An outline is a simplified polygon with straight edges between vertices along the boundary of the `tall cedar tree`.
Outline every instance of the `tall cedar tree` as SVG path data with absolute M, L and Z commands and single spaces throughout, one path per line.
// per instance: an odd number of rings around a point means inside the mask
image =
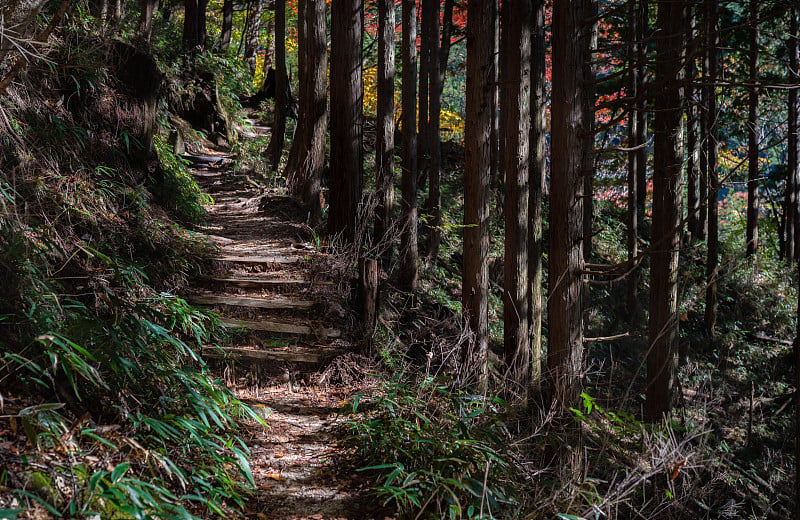
M 375 211 L 374 238 L 376 242 L 386 248 L 383 256 L 384 264 L 388 264 L 391 257 L 391 245 L 394 241 L 387 235 L 393 224 L 394 196 L 394 96 L 395 68 L 395 7 L 394 0 L 378 0 L 378 43 L 377 100 L 375 159 L 377 203 Z
M 642 145 L 638 150 L 637 165 L 638 163 L 637 196 L 637 215 L 640 225 L 644 220 L 644 213 L 647 190 L 647 147 L 643 144 L 648 142 L 648 117 L 647 72 L 648 68 L 647 55 L 647 40 L 649 36 L 649 0 L 637 0 L 637 40 L 639 44 L 637 48 L 636 65 L 639 69 L 637 75 L 638 80 L 637 93 L 637 122 L 636 126 L 638 134 L 636 141 Z
M 429 222 L 427 240 L 427 257 L 434 261 L 438 255 L 441 238 L 441 189 L 440 185 L 441 159 L 440 124 L 442 87 L 444 79 L 444 67 L 440 64 L 441 54 L 439 38 L 440 27 L 439 22 L 440 17 L 438 1 L 430 0 L 430 8 L 431 26 L 428 34 L 429 42 L 429 49 L 431 57 L 429 78 L 430 82 L 429 95 L 430 99 L 429 108 L 428 129 L 429 151 L 428 174 L 429 187 L 426 208 Z
M 705 0 L 705 23 L 707 74 L 704 78 L 705 101 L 707 110 L 707 134 L 706 145 L 708 192 L 708 229 L 707 244 L 708 250 L 706 264 L 706 303 L 704 321 L 706 331 L 711 337 L 715 334 L 718 306 L 719 246 L 719 212 L 718 195 L 719 191 L 718 146 L 719 118 L 716 88 L 718 58 L 717 53 L 719 37 L 718 20 L 718 5 L 716 0 Z
M 233 0 L 224 0 L 222 9 L 223 13 L 219 48 L 222 52 L 226 52 L 230 45 L 232 35 L 233 19 Z
M 683 154 L 682 115 L 683 60 L 685 27 L 685 3 L 680 0 L 660 0 L 658 4 L 656 42 L 656 85 L 658 94 L 655 98 L 652 243 L 651 250 L 649 344 L 647 355 L 646 417 L 650 420 L 658 420 L 670 413 L 678 339 L 678 279 L 681 215 Z
M 279 165 L 284 145 L 289 100 L 286 95 L 288 91 L 287 87 L 288 81 L 286 65 L 286 47 L 285 43 L 286 31 L 286 0 L 276 0 L 274 5 L 275 11 L 275 32 L 274 36 L 275 48 L 275 105 L 273 126 L 267 151 L 268 160 L 272 170 L 276 171 Z
M 793 88 L 788 91 L 788 102 L 787 171 L 786 190 L 784 208 L 784 235 L 783 245 L 784 255 L 787 261 L 793 261 L 798 258 L 797 250 L 800 245 L 798 238 L 800 234 L 800 222 L 798 218 L 798 210 L 800 206 L 798 202 L 798 192 L 800 188 L 800 142 L 798 135 L 800 112 L 798 105 L 798 92 Z M 790 13 L 790 29 L 787 44 L 789 58 L 788 83 L 795 85 L 800 83 L 800 72 L 797 68 L 800 64 L 800 45 L 798 45 L 798 5 L 793 3 Z
M 261 20 L 264 3 L 264 0 L 252 0 L 249 4 L 245 27 L 245 36 L 246 40 L 244 52 L 244 59 L 247 64 L 251 74 L 255 76 L 257 52 L 259 47 L 259 38 L 261 26 Z
M 491 3 L 480 0 L 468 0 L 467 25 L 466 116 L 465 127 L 464 224 L 462 294 L 462 306 L 467 316 L 474 339 L 465 355 L 466 362 L 474 375 L 479 389 L 485 389 L 488 383 L 488 250 L 489 246 L 488 233 L 488 191 L 491 166 L 491 127 L 496 105 L 492 105 L 492 85 L 494 81 L 493 63 L 491 47 L 485 43 L 493 36 L 493 19 L 491 15 Z
M 594 148 L 595 99 L 596 91 L 595 55 L 597 47 L 598 31 L 598 9 L 597 0 L 585 0 L 585 16 L 589 24 L 585 31 L 582 41 L 586 58 L 583 65 L 584 87 L 583 132 L 581 149 L 582 153 L 583 203 L 583 238 L 582 243 L 584 259 L 588 261 L 592 253 L 593 235 L 592 226 L 594 218 L 594 161 L 595 157 Z
M 629 323 L 635 323 L 638 315 L 638 287 L 640 275 L 637 263 L 638 248 L 639 223 L 637 202 L 638 182 L 640 176 L 640 169 L 645 167 L 640 161 L 639 147 L 646 145 L 638 142 L 639 133 L 638 128 L 638 109 L 640 105 L 639 97 L 645 94 L 639 90 L 640 84 L 639 80 L 640 68 L 637 62 L 639 46 L 644 45 L 639 39 L 638 19 L 635 1 L 631 1 L 629 5 L 628 20 L 629 34 L 628 57 L 628 86 L 631 98 L 628 117 L 628 162 L 627 185 L 628 189 L 627 212 L 627 241 L 628 263 L 626 306 Z
M 584 0 L 565 0 L 554 3 L 552 28 L 551 161 L 550 206 L 550 234 L 548 320 L 549 329 L 547 367 L 550 404 L 558 411 L 567 411 L 578 400 L 582 353 L 583 331 L 581 304 L 583 291 L 582 222 L 582 168 L 581 137 L 584 131 L 582 74 L 584 61 L 584 46 L 580 44 L 585 21 L 583 15 Z
M 417 171 L 416 118 L 416 64 L 417 60 L 416 45 L 416 0 L 402 0 L 402 93 L 401 97 L 402 109 L 402 138 L 401 161 L 402 176 L 401 183 L 401 211 L 400 262 L 398 278 L 399 289 L 412 292 L 416 287 L 418 274 L 417 215 Z
M 184 4 L 185 10 L 182 42 L 185 50 L 192 52 L 200 50 L 204 47 L 207 36 L 206 25 L 206 9 L 208 0 L 185 0 Z
M 542 364 L 541 355 L 542 344 L 541 335 L 543 317 L 542 260 L 543 247 L 542 238 L 542 202 L 546 172 L 545 142 L 546 130 L 546 105 L 545 90 L 546 68 L 545 11 L 545 0 L 533 0 L 532 4 L 530 107 L 531 117 L 529 146 L 530 150 L 530 188 L 528 212 L 529 222 L 529 263 L 530 301 L 529 305 L 530 347 L 531 354 L 530 365 L 531 391 L 534 395 L 540 393 Z
M 749 101 L 748 120 L 748 164 L 746 242 L 746 255 L 751 256 L 756 253 L 758 245 L 758 223 L 759 203 L 758 190 L 759 168 L 758 162 L 759 156 L 759 137 L 758 114 L 759 90 L 757 84 L 759 80 L 758 68 L 759 64 L 759 53 L 758 0 L 750 0 L 749 24 L 749 72 L 751 85 L 748 90 Z
M 698 78 L 696 59 L 698 41 L 697 36 L 697 4 L 691 1 L 687 7 L 688 11 L 687 36 L 687 48 L 691 54 L 686 59 L 687 72 L 686 94 L 687 102 L 687 211 L 687 228 L 692 240 L 702 240 L 705 236 L 701 229 L 701 218 L 700 179 L 700 142 L 698 137 L 700 116 L 699 103 L 700 105 L 699 89 L 694 85 Z
M 424 186 L 427 176 L 428 152 L 429 94 L 430 60 L 430 41 L 432 5 L 439 0 L 419 0 L 419 12 L 420 25 L 418 63 L 419 61 L 417 108 L 417 150 L 418 186 Z
M 139 32 L 143 40 L 149 42 L 152 34 L 152 22 L 154 11 L 156 10 L 157 0 L 141 0 L 140 4 L 141 8 L 139 27 Z
M 307 35 L 307 22 L 306 17 L 307 1 L 300 1 L 297 5 L 297 17 L 296 26 L 298 47 L 301 51 L 297 53 L 298 98 L 298 116 L 290 150 L 284 172 L 288 189 L 293 196 L 301 198 L 302 189 L 300 165 L 300 160 L 305 144 L 305 138 L 306 128 L 310 122 L 309 111 L 308 107 L 310 95 L 308 91 L 310 83 L 308 79 L 309 70 L 307 65 L 309 49 L 309 39 Z
M 331 152 L 330 159 L 331 169 L 330 206 L 328 220 L 328 231 L 331 235 L 340 234 L 348 242 L 355 238 L 362 191 L 363 161 L 362 152 L 362 111 L 363 99 L 362 64 L 363 0 L 333 0 L 331 7 L 332 32 L 331 37 L 331 113 L 330 130 Z
M 528 252 L 529 227 L 528 214 L 529 199 L 530 79 L 531 40 L 531 0 L 505 0 L 509 7 L 503 10 L 503 26 L 506 42 L 504 49 L 508 53 L 503 57 L 504 85 L 501 110 L 505 112 L 505 164 L 506 168 L 505 191 L 504 289 L 503 296 L 504 351 L 507 373 L 518 386 L 522 395 L 527 392 L 530 382 L 530 333 L 528 325 L 529 313 Z

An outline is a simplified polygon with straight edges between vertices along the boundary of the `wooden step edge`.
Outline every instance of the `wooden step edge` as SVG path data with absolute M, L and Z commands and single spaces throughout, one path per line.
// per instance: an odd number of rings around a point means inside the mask
M 293 300 L 285 298 L 261 298 L 234 296 L 227 296 L 210 294 L 186 295 L 185 299 L 191 303 L 203 305 L 224 305 L 234 307 L 241 307 L 278 310 L 282 309 L 303 310 L 308 310 L 314 306 L 315 302 L 308 300 Z
M 226 262 L 252 264 L 291 264 L 303 262 L 305 258 L 298 256 L 278 256 L 256 255 L 223 254 L 215 256 L 215 260 Z
M 324 349 L 317 350 L 313 349 L 271 350 L 267 350 L 233 347 L 206 347 L 201 350 L 201 354 L 204 358 L 213 359 L 235 359 L 258 360 L 316 364 L 324 363 L 345 352 L 345 350 L 336 348 Z
M 244 277 L 205 277 L 205 280 L 220 283 L 227 283 L 241 287 L 252 287 L 282 285 L 333 285 L 332 281 L 316 281 L 312 282 L 307 279 L 266 278 Z
M 309 326 L 290 323 L 269 321 L 265 320 L 254 321 L 233 319 L 224 317 L 220 319 L 221 325 L 227 328 L 240 328 L 252 330 L 286 334 L 309 335 L 320 335 L 326 338 L 337 338 L 341 337 L 341 331 L 335 329 L 325 328 L 315 329 Z

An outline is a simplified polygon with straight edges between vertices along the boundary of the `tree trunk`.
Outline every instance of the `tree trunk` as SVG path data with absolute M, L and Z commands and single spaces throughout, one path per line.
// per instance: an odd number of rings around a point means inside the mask
M 759 205 L 758 190 L 759 168 L 758 162 L 759 154 L 758 99 L 759 91 L 756 85 L 759 80 L 758 68 L 759 58 L 758 46 L 759 42 L 758 13 L 758 0 L 750 0 L 750 35 L 749 64 L 750 80 L 753 84 L 749 89 L 748 136 L 748 185 L 746 239 L 746 256 L 752 256 L 756 253 L 758 245 L 758 219 Z
M 582 276 L 583 264 L 581 241 L 583 231 L 581 137 L 584 131 L 582 74 L 584 61 L 583 46 L 575 43 L 581 42 L 584 0 L 564 0 L 555 3 L 553 8 L 551 126 L 550 236 L 548 318 L 549 334 L 547 364 L 550 405 L 559 413 L 565 412 L 577 402 L 582 366 L 582 349 L 583 331 L 581 307 L 583 288 Z
M 647 105 L 649 96 L 647 94 L 647 49 L 646 40 L 649 36 L 649 17 L 648 0 L 637 0 L 637 25 L 638 35 L 637 40 L 642 43 L 637 47 L 637 66 L 639 70 L 637 74 L 639 83 L 637 89 L 638 94 L 637 117 L 637 142 L 644 145 L 638 151 L 637 162 L 639 166 L 637 184 L 637 204 L 638 220 L 640 224 L 644 221 L 644 214 L 647 191 L 647 149 L 645 144 L 648 140 L 648 118 Z
M 185 0 L 184 4 L 185 8 L 184 18 L 183 35 L 182 41 L 184 48 L 192 54 L 202 50 L 205 45 L 205 41 L 207 37 L 206 26 L 206 16 L 205 12 L 209 0 Z
M 362 107 L 363 103 L 362 64 L 363 0 L 333 0 L 331 11 L 332 30 L 331 35 L 331 118 L 330 131 L 331 153 L 330 157 L 331 181 L 329 202 L 328 231 L 330 235 L 340 234 L 345 241 L 352 242 L 356 237 L 362 189 L 363 161 L 362 154 Z
M 785 259 L 790 262 L 798 260 L 797 249 L 799 245 L 797 238 L 800 227 L 797 216 L 798 208 L 798 194 L 800 170 L 798 146 L 800 142 L 798 138 L 798 116 L 800 112 L 798 108 L 798 97 L 796 89 L 790 89 L 788 95 L 787 177 L 784 216 L 784 241 Z M 790 31 L 788 39 L 789 69 L 788 74 L 789 84 L 797 84 L 800 80 L 798 65 L 800 61 L 800 46 L 798 46 L 798 5 L 792 4 L 790 19 Z
M 594 63 L 597 46 L 598 30 L 597 16 L 598 12 L 597 0 L 585 0 L 585 18 L 592 21 L 586 29 L 582 40 L 586 57 L 583 65 L 584 85 L 583 133 L 581 147 L 582 158 L 583 202 L 583 251 L 584 259 L 588 260 L 592 255 L 593 234 L 592 227 L 594 216 L 594 141 L 595 76 L 595 68 Z
M 429 117 L 428 126 L 429 154 L 428 173 L 429 185 L 427 207 L 426 207 L 429 218 L 427 241 L 427 255 L 429 260 L 435 261 L 438 256 L 441 239 L 441 188 L 440 184 L 441 158 L 440 125 L 442 86 L 444 78 L 444 68 L 440 65 L 439 20 L 439 2 L 431 1 L 431 27 L 429 33 L 430 60 Z
M 670 413 L 678 339 L 678 269 L 681 225 L 682 171 L 683 166 L 682 103 L 685 6 L 682 1 L 660 0 L 658 4 L 657 24 L 656 81 L 658 95 L 655 96 L 653 193 L 653 221 L 650 286 L 649 346 L 647 356 L 646 419 L 653 421 L 660 420 Z
M 533 0 L 532 12 L 530 109 L 531 113 L 530 140 L 530 191 L 528 211 L 529 225 L 529 248 L 530 316 L 529 320 L 530 336 L 531 367 L 530 372 L 530 390 L 533 395 L 540 394 L 542 367 L 542 349 L 541 334 L 543 317 L 542 262 L 543 245 L 542 240 L 542 201 L 546 171 L 545 141 L 546 133 L 546 104 L 545 89 L 546 75 L 545 0 Z
M 267 156 L 272 170 L 277 171 L 280 161 L 284 145 L 288 107 L 290 100 L 286 98 L 288 82 L 286 67 L 286 48 L 285 44 L 286 28 L 286 18 L 285 14 L 286 0 L 275 0 L 275 59 L 276 63 L 275 80 L 275 100 L 274 121 L 267 152 Z
M 400 290 L 415 291 L 418 274 L 417 215 L 417 160 L 416 129 L 416 0 L 402 0 L 402 134 L 401 167 L 402 171 L 401 224 L 400 263 L 398 281 Z
M 692 240 L 703 240 L 704 234 L 701 230 L 701 204 L 699 187 L 700 181 L 699 147 L 700 143 L 698 139 L 699 119 L 699 90 L 693 85 L 698 78 L 695 56 L 696 50 L 697 9 L 695 3 L 691 3 L 687 6 L 688 11 L 687 48 L 691 54 L 687 60 L 687 127 L 687 211 L 688 215 L 687 228 Z
M 259 48 L 259 40 L 261 25 L 261 18 L 263 7 L 263 0 L 252 0 L 248 12 L 246 23 L 246 42 L 244 52 L 244 59 L 248 66 L 251 76 L 255 76 L 256 68 L 257 52 Z
M 452 32 L 453 34 L 453 14 L 454 0 L 444 0 L 444 4 L 442 18 L 442 26 L 441 43 L 439 68 L 441 72 L 442 80 L 440 86 L 440 96 L 444 85 L 444 79 L 446 76 L 447 67 L 449 60 Z
M 704 87 L 707 92 L 706 96 L 708 111 L 707 147 L 708 191 L 708 251 L 706 265 L 706 304 L 704 322 L 707 333 L 713 337 L 715 333 L 718 305 L 718 296 L 717 292 L 719 272 L 719 231 L 718 202 L 719 184 L 718 161 L 718 114 L 715 82 L 717 77 L 718 12 L 716 0 L 705 0 L 708 73 Z
M 418 57 L 419 65 L 417 106 L 418 104 L 417 125 L 417 151 L 418 187 L 424 187 L 427 181 L 428 151 L 429 92 L 430 64 L 430 34 L 432 25 L 431 20 L 431 15 L 437 0 L 420 0 L 420 16 L 419 53 Z
M 494 81 L 494 70 L 491 46 L 485 44 L 493 38 L 493 21 L 490 2 L 479 0 L 468 0 L 467 37 L 466 106 L 465 137 L 464 208 L 464 226 L 462 293 L 462 308 L 469 320 L 469 325 L 474 337 L 464 357 L 466 365 L 473 375 L 477 388 L 484 391 L 488 384 L 488 245 L 488 194 L 491 166 L 491 134 L 492 120 L 496 105 L 492 104 L 492 85 Z
M 510 15 L 502 20 L 505 36 L 507 54 L 504 58 L 504 93 L 500 109 L 506 113 L 505 144 L 505 231 L 503 313 L 505 362 L 507 375 L 517 386 L 516 393 L 524 397 L 530 385 L 531 357 L 530 353 L 528 255 L 529 222 L 528 218 L 529 196 L 530 83 L 531 33 L 531 0 L 506 0 L 509 6 L 502 13 Z
M 224 0 L 223 5 L 223 16 L 220 39 L 220 49 L 223 53 L 227 52 L 231 42 L 233 21 L 233 0 Z
M 300 168 L 300 159 L 304 152 L 306 128 L 309 118 L 309 100 L 310 96 L 308 87 L 309 83 L 306 64 L 309 51 L 309 41 L 307 35 L 307 24 L 306 19 L 307 1 L 300 1 L 297 5 L 297 40 L 298 48 L 303 50 L 297 53 L 298 101 L 298 116 L 295 127 L 291 146 L 284 173 L 288 190 L 295 197 L 302 198 L 302 182 Z
M 304 204 L 308 209 L 310 222 L 315 223 L 320 219 L 322 207 L 321 192 L 321 183 L 325 160 L 326 134 L 328 123 L 327 92 L 327 71 L 328 65 L 326 23 L 326 0 L 307 0 L 305 10 L 305 34 L 307 41 L 307 54 L 304 58 L 307 105 L 306 117 L 299 163 L 300 174 L 299 193 Z M 358 99 L 361 100 L 361 70 L 359 65 L 358 70 Z M 357 131 L 361 135 L 360 118 Z M 357 167 L 362 168 L 360 160 Z M 361 105 L 359 101 L 359 114 Z
M 374 234 L 376 243 L 386 250 L 382 255 L 383 264 L 387 265 L 391 259 L 393 238 L 388 237 L 388 231 L 392 228 L 394 207 L 394 93 L 395 71 L 395 7 L 394 0 L 378 0 L 378 58 L 376 134 L 375 157 L 377 206 L 375 212 Z
M 638 109 L 641 104 L 639 97 L 645 94 L 637 89 L 640 84 L 639 77 L 640 67 L 636 61 L 639 54 L 638 47 L 644 44 L 638 40 L 638 21 L 635 2 L 630 2 L 629 7 L 628 19 L 629 23 L 629 42 L 628 55 L 629 67 L 628 71 L 629 77 L 628 87 L 630 91 L 631 100 L 628 118 L 628 165 L 627 186 L 628 190 L 627 225 L 627 241 L 628 263 L 626 309 L 628 316 L 628 321 L 632 324 L 636 323 L 639 311 L 638 306 L 638 289 L 640 274 L 639 268 L 635 263 L 638 253 L 638 215 L 637 197 L 640 169 L 645 166 L 639 162 L 640 155 L 637 147 L 645 145 L 638 142 Z
M 139 27 L 139 33 L 144 41 L 149 42 L 152 34 L 152 20 L 154 12 L 156 9 L 157 0 L 141 0 L 140 3 L 141 9 Z

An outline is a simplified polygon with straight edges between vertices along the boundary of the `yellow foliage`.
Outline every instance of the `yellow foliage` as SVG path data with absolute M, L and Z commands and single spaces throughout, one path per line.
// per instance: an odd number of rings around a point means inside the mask
M 369 117 L 377 117 L 377 67 L 372 67 L 364 70 L 363 75 L 364 96 L 363 97 L 363 110 L 365 115 Z M 459 114 L 446 110 L 442 110 L 440 114 L 440 120 L 441 134 L 443 139 L 450 139 L 463 135 L 464 129 L 464 120 Z M 399 117 L 401 110 L 401 94 L 400 90 L 396 88 L 394 94 L 395 101 L 394 105 L 395 109 L 395 118 Z

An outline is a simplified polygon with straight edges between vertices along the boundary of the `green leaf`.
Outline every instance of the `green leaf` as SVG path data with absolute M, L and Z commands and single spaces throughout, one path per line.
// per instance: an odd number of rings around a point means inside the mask
M 131 467 L 129 463 L 121 463 L 114 468 L 111 473 L 110 478 L 111 482 L 115 484 L 119 481 L 130 468 Z

